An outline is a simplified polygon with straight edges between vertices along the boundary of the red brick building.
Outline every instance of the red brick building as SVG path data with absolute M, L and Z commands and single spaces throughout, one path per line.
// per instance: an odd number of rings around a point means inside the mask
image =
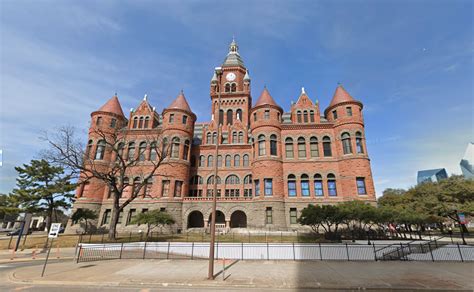
M 252 104 L 250 76 L 239 54 L 237 44 L 233 41 L 222 66 L 222 74 L 219 79 L 215 72 L 211 80 L 210 95 L 212 105 L 211 122 L 196 123 L 196 117 L 182 93 L 160 114 L 144 99 L 136 109 L 131 111 L 127 120 L 116 95 L 97 111 L 92 113 L 91 129 L 95 127 L 127 127 L 126 133 L 136 141 L 127 146 L 127 151 L 139 152 L 147 146 L 143 138 L 151 133 L 158 133 L 174 146 L 169 159 L 173 164 L 163 164 L 146 189 L 147 195 L 135 199 L 122 213 L 118 230 L 133 230 L 137 227 L 130 224 L 130 219 L 139 212 L 154 209 L 166 210 L 174 216 L 179 228 L 207 227 L 210 217 L 214 177 L 214 165 L 218 163 L 218 206 L 217 222 L 230 227 L 269 228 L 278 229 L 297 228 L 296 219 L 303 208 L 310 204 L 332 204 L 349 200 L 376 201 L 369 157 L 365 142 L 362 102 L 355 100 L 340 84 L 336 89 L 329 106 L 321 113 L 318 102 L 313 102 L 302 88 L 296 103 L 286 113 L 274 100 L 265 87 L 256 102 Z M 105 226 L 110 220 L 112 201 L 109 197 L 107 187 L 99 182 L 94 181 L 78 189 L 75 208 L 93 208 L 100 214 L 98 223 Z M 153 156 L 145 155 L 142 167 L 137 165 L 137 174 L 131 174 L 129 180 L 140 179 L 139 172 Z M 98 151 L 97 139 L 91 130 L 89 141 L 91 151 Z M 110 156 L 93 154 L 103 161 L 103 168 L 110 162 Z M 215 158 L 215 143 L 219 141 L 219 155 Z M 221 91 L 220 112 L 217 105 L 219 87 Z

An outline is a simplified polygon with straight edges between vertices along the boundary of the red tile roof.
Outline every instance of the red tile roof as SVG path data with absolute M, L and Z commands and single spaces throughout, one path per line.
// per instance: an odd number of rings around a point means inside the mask
M 271 96 L 269 92 L 266 87 L 265 87 L 263 91 L 257 101 L 255 105 L 256 108 L 256 106 L 265 105 L 271 105 L 279 107 Z
M 336 90 L 332 99 L 329 106 L 330 107 L 340 103 L 350 101 L 354 101 L 354 98 L 341 86 L 343 85 L 339 85 L 336 89 Z
M 178 109 L 190 112 L 192 113 L 192 111 L 185 97 L 183 92 L 181 92 L 171 104 L 167 109 Z
M 106 102 L 98 111 L 108 112 L 116 114 L 124 117 L 124 112 L 123 114 L 122 108 L 119 101 L 117 96 L 115 95 Z

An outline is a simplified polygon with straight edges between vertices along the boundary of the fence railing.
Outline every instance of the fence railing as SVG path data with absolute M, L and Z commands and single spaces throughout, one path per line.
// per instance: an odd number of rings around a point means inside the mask
M 428 244 L 428 249 L 424 248 L 419 244 L 402 244 L 397 247 L 389 245 L 384 254 L 379 255 L 377 251 L 381 249 L 383 245 L 331 244 L 275 243 L 216 243 L 215 250 L 217 259 L 252 260 L 323 260 L 356 261 L 400 260 L 415 261 L 457 261 L 461 262 L 474 261 L 474 246 L 454 244 L 432 246 Z M 203 242 L 133 242 L 135 243 L 79 244 L 77 256 L 77 262 L 83 262 L 113 259 L 208 259 L 209 249 L 209 243 Z M 401 256 L 387 258 L 386 254 L 394 252 Z

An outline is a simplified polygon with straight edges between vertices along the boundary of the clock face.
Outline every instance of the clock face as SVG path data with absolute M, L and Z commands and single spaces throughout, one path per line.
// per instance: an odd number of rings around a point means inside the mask
M 231 72 L 226 75 L 226 79 L 227 81 L 231 81 L 235 80 L 236 76 L 234 73 Z

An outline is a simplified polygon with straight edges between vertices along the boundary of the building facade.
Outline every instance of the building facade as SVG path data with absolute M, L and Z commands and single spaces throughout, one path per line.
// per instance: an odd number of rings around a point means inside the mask
M 218 167 L 217 213 L 216 222 L 231 228 L 267 228 L 284 230 L 299 228 L 296 219 L 308 204 L 333 204 L 350 200 L 361 200 L 371 203 L 376 201 L 370 162 L 366 146 L 361 102 L 356 100 L 339 84 L 336 89 L 329 106 L 321 113 L 318 101 L 313 102 L 302 88 L 296 103 L 287 112 L 274 101 L 268 89 L 264 88 L 256 103 L 251 102 L 251 79 L 238 51 L 238 45 L 233 40 L 222 66 L 222 74 L 214 74 L 210 83 L 211 118 L 209 122 L 198 123 L 185 97 L 182 93 L 160 114 L 144 99 L 136 109 L 130 111 L 128 120 L 124 115 L 117 97 L 112 98 L 98 110 L 91 114 L 91 127 L 126 127 L 126 134 L 136 141 L 129 144 L 127 150 L 136 154 L 147 147 L 144 137 L 152 133 L 157 133 L 172 143 L 171 155 L 167 158 L 172 164 L 163 163 L 146 188 L 147 195 L 136 198 L 122 212 L 118 230 L 135 230 L 137 226 L 129 224 L 132 217 L 139 212 L 155 209 L 165 210 L 173 216 L 181 229 L 207 227 L 210 220 L 214 178 L 214 166 Z M 91 208 L 99 213 L 98 225 L 106 227 L 110 219 L 112 204 L 107 186 L 98 180 L 78 188 L 74 208 Z M 89 145 L 92 156 L 103 161 L 103 168 L 111 162 L 112 158 L 105 155 L 95 155 L 99 149 L 98 138 L 90 132 Z M 149 154 L 145 156 L 141 165 L 137 165 L 137 173 L 142 170 L 153 157 Z M 140 175 L 131 173 L 130 181 L 140 179 Z M 217 142 L 219 142 L 219 155 L 215 155 Z M 221 102 L 218 107 L 219 93 Z

